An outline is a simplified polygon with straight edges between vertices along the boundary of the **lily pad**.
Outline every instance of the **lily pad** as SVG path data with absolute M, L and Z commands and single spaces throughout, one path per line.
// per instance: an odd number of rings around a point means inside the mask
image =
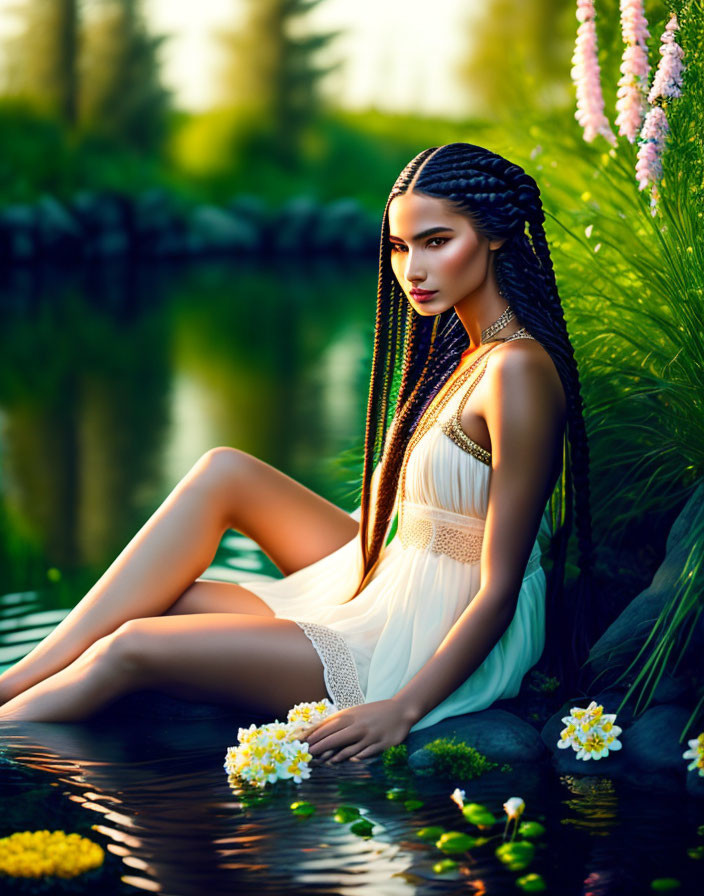
M 680 881 L 674 878 L 658 878 L 652 880 L 650 884 L 651 889 L 658 891 L 667 891 L 679 888 L 681 886 Z
M 407 798 L 408 794 L 405 788 L 399 787 L 392 787 L 386 791 L 386 798 L 390 800 L 403 800 Z
M 444 852 L 451 853 L 456 853 L 465 852 L 476 845 L 476 838 L 470 836 L 462 832 L 454 831 L 450 831 L 442 834 L 435 845 Z
M 341 823 L 347 823 L 355 820 L 359 818 L 361 814 L 359 808 L 352 805 L 341 805 L 336 808 L 333 817 L 336 822 Z
M 534 857 L 535 848 L 534 844 L 527 840 L 505 843 L 496 848 L 495 853 L 499 860 L 507 866 L 510 870 L 519 871 L 527 867 Z
M 515 884 L 527 892 L 540 892 L 545 891 L 546 887 L 545 881 L 539 873 L 530 873 L 517 879 Z
M 536 838 L 543 835 L 545 832 L 545 827 L 536 821 L 523 821 L 518 828 L 518 834 L 524 837 L 531 838 Z
M 409 799 L 404 802 L 404 806 L 408 811 L 412 811 L 421 807 L 424 805 L 424 801 L 417 799 Z
M 350 831 L 359 836 L 368 837 L 372 835 L 373 825 L 369 820 L 360 818 L 351 825 L 350 826 Z
M 445 858 L 433 864 L 433 873 L 440 874 L 453 870 L 458 867 L 459 863 L 457 861 L 447 858 Z
M 436 840 L 444 834 L 444 829 L 439 826 L 430 826 L 419 829 L 416 833 L 416 836 L 423 840 Z
M 469 803 L 463 807 L 462 812 L 465 819 L 472 824 L 483 827 L 489 827 L 496 824 L 497 820 L 493 814 L 483 805 L 475 803 Z
M 316 807 L 308 801 L 297 801 L 289 805 L 293 813 L 299 816 L 310 816 L 316 811 Z

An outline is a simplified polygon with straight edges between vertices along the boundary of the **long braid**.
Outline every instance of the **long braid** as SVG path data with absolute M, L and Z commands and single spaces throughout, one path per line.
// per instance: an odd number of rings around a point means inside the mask
M 494 255 L 496 277 L 502 294 L 513 308 L 518 320 L 540 342 L 553 359 L 565 391 L 567 403 L 567 427 L 563 444 L 563 469 L 550 503 L 553 519 L 553 534 L 548 555 L 553 561 L 547 577 L 546 615 L 548 631 L 546 650 L 549 668 L 566 681 L 584 654 L 592 635 L 588 621 L 591 607 L 593 551 L 589 502 L 589 454 L 577 366 L 568 334 L 543 227 L 544 215 L 536 182 L 523 169 L 489 150 L 463 142 L 425 149 L 404 168 L 391 191 L 382 217 L 375 339 L 366 426 L 360 526 L 363 572 L 351 600 L 363 589 L 384 547 L 406 446 L 425 409 L 456 368 L 469 339 L 453 308 L 432 317 L 421 316 L 411 307 L 390 268 L 388 209 L 392 199 L 410 190 L 448 200 L 489 239 L 505 239 Z M 562 594 L 568 542 L 575 500 L 580 574 L 569 608 Z M 401 370 L 392 424 L 387 431 L 387 419 L 394 368 L 400 354 Z M 371 478 L 378 459 L 381 463 L 376 503 L 371 507 Z M 565 656 L 565 630 L 572 631 L 571 656 Z

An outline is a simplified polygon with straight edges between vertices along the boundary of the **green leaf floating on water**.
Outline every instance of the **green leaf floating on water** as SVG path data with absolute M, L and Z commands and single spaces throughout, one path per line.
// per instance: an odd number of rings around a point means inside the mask
M 497 820 L 493 814 L 482 804 L 472 803 L 468 803 L 462 809 L 462 813 L 465 819 L 472 824 L 480 826 L 491 826 L 496 824 Z
M 495 853 L 498 858 L 511 870 L 518 871 L 523 870 L 532 860 L 534 856 L 535 848 L 534 844 L 527 840 L 505 843 L 496 848 Z
M 545 891 L 546 887 L 545 881 L 539 873 L 531 873 L 521 877 L 516 880 L 516 885 L 518 886 L 526 892 L 540 892 Z
M 653 879 L 650 884 L 651 889 L 658 891 L 666 891 L 675 889 L 681 887 L 680 881 L 674 878 L 660 878 L 656 879 Z
M 524 837 L 531 838 L 536 838 L 545 833 L 545 827 L 536 821 L 523 821 L 518 828 L 518 834 Z
M 302 816 L 308 816 L 312 814 L 316 811 L 316 807 L 308 801 L 296 801 L 290 805 L 291 810 L 297 815 Z
M 704 846 L 700 845 L 687 850 L 689 857 L 693 859 L 699 860 L 704 858 Z
M 367 837 L 372 835 L 373 825 L 369 820 L 360 818 L 350 826 L 350 830 L 358 836 Z
M 437 874 L 441 874 L 454 869 L 458 867 L 458 862 L 449 858 L 445 858 L 435 863 L 432 867 L 433 872 Z
M 443 828 L 439 826 L 431 826 L 422 828 L 416 832 L 416 836 L 423 840 L 432 840 L 434 841 L 441 837 L 444 832 Z
M 404 802 L 405 807 L 408 811 L 412 811 L 421 807 L 424 805 L 424 801 L 417 799 L 409 799 Z
M 343 823 L 347 823 L 360 817 L 360 809 L 352 805 L 340 805 L 335 810 L 333 817 L 336 822 Z
M 470 836 L 462 832 L 454 831 L 450 831 L 441 835 L 435 845 L 444 852 L 453 853 L 465 852 L 476 845 L 476 838 Z

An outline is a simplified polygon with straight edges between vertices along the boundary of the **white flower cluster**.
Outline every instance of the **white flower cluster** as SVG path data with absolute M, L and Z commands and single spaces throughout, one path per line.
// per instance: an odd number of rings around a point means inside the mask
M 230 746 L 227 751 L 224 766 L 228 774 L 244 779 L 259 786 L 274 782 L 279 779 L 293 779 L 296 784 L 310 776 L 309 764 L 312 758 L 307 743 L 295 737 L 296 731 L 323 720 L 338 708 L 326 698 L 319 702 L 296 704 L 288 713 L 286 722 L 275 721 L 257 727 L 253 723 L 247 728 L 238 728 L 238 746 Z
M 604 714 L 602 706 L 592 700 L 587 708 L 572 707 L 570 715 L 560 720 L 567 726 L 560 732 L 560 739 L 557 744 L 558 748 L 565 749 L 571 746 L 577 753 L 576 758 L 587 760 L 591 758 L 597 760 L 607 756 L 610 751 L 620 750 L 622 745 L 617 738 L 623 730 L 614 724 L 617 714 Z
M 704 777 L 704 731 L 696 738 L 688 740 L 689 749 L 682 754 L 683 758 L 692 760 L 687 767 L 688 771 L 696 768 L 699 775 Z

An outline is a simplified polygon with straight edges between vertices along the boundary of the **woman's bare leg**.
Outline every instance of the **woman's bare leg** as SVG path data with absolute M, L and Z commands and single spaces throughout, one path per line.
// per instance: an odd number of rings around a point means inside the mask
M 40 644 L 0 676 L 0 705 L 70 664 L 98 639 L 115 631 L 122 623 L 135 618 L 157 616 L 167 613 L 174 603 L 210 565 L 224 532 L 231 527 L 254 539 L 286 575 L 334 551 L 356 535 L 359 524 L 339 508 L 271 466 L 235 448 L 215 448 L 205 454 L 184 477 L 87 594 Z M 233 586 L 260 614 L 267 605 L 245 589 Z
M 293 621 L 235 614 L 204 614 L 134 619 L 122 625 L 116 632 L 99 640 L 67 667 L 23 692 L 0 708 L 0 721 L 77 721 L 85 718 L 116 697 L 135 689 L 151 688 L 187 699 L 216 701 L 275 714 L 283 721 L 288 710 L 298 701 L 318 701 L 327 695 L 321 660 L 309 639 Z

